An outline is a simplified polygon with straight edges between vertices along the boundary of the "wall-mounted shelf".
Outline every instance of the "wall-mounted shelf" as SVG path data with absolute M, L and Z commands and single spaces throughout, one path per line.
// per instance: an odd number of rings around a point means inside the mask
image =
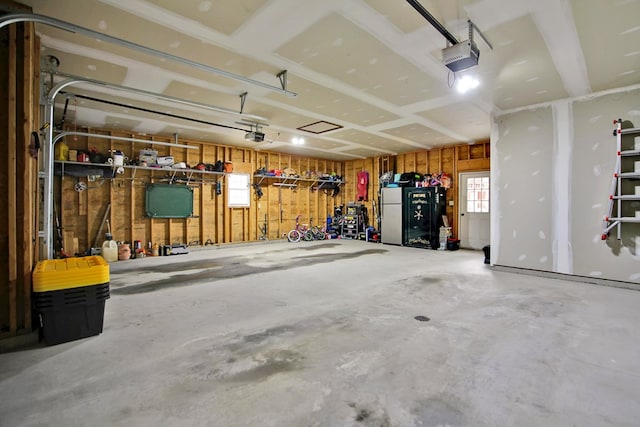
M 344 184 L 345 182 L 344 181 L 334 180 L 323 180 L 319 179 L 317 180 L 316 181 L 316 185 L 313 185 L 309 188 L 313 191 L 315 191 L 325 189 L 331 189 L 335 188 L 335 184 L 339 186 Z
M 107 170 L 111 172 L 111 176 L 104 176 L 105 179 L 112 179 L 116 178 L 116 170 L 120 167 L 131 170 L 131 176 L 126 179 L 134 179 L 138 170 L 143 170 L 157 172 L 162 172 L 168 175 L 164 177 L 172 184 L 178 178 L 178 174 L 183 174 L 187 177 L 180 180 L 182 181 L 186 180 L 186 184 L 190 184 L 193 179 L 194 175 L 211 175 L 215 176 L 214 184 L 219 178 L 227 174 L 223 172 L 204 171 L 195 169 L 182 169 L 167 167 L 156 167 L 129 165 L 116 166 L 106 163 L 95 163 L 57 160 L 54 163 L 62 165 L 62 173 L 64 174 L 65 165 L 75 166 L 79 166 L 87 168 L 99 168 L 103 170 Z
M 282 187 L 293 188 L 297 187 L 298 183 L 303 182 L 310 183 L 309 188 L 313 191 L 320 190 L 324 188 L 330 189 L 338 185 L 342 185 L 346 182 L 342 180 L 330 180 L 318 178 L 306 178 L 290 176 L 255 175 L 254 176 L 254 184 L 260 186 L 266 181 L 273 186 Z
M 282 176 L 262 175 L 254 175 L 254 180 L 256 185 L 261 185 L 265 180 L 269 181 L 272 185 L 279 186 L 292 186 L 299 181 L 307 180 L 305 179 L 291 176 L 291 177 Z

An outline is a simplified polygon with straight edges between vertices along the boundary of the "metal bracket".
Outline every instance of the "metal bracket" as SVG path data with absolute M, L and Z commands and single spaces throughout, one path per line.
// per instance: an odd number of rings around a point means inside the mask
M 493 46 L 492 45 L 485 36 L 473 22 L 469 19 L 468 21 L 469 29 L 469 39 L 472 43 L 473 41 L 473 32 L 474 28 L 475 30 L 480 36 L 488 47 L 492 50 L 493 50 Z
M 0 29 L 8 25 L 20 22 L 33 22 L 43 24 L 117 45 L 146 54 L 165 59 L 197 69 L 215 74 L 231 79 L 267 89 L 288 96 L 296 96 L 296 94 L 262 82 L 188 59 L 174 55 L 109 35 L 54 18 L 42 15 L 27 13 L 15 13 L 6 15 L 0 17 Z
M 280 81 L 282 89 L 286 92 L 287 90 L 287 70 L 284 70 L 277 74 L 277 76 Z
M 240 99 L 240 113 L 242 114 L 244 110 L 244 107 L 248 92 L 244 92 L 239 95 Z

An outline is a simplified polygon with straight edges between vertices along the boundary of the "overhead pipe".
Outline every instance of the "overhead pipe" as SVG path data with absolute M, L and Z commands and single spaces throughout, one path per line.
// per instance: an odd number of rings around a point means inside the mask
M 286 85 L 282 84 L 282 88 L 265 83 L 194 61 L 131 42 L 70 23 L 54 18 L 36 14 L 20 13 L 3 15 L 0 19 L 0 29 L 10 24 L 24 22 L 32 22 L 44 24 L 75 33 L 80 34 L 103 41 L 112 43 L 150 55 L 166 59 L 208 72 L 263 88 L 289 96 L 297 96 L 296 92 L 292 92 L 285 89 Z

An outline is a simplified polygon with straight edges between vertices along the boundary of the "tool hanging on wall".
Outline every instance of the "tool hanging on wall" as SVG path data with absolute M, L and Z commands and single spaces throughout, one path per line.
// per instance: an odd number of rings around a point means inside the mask
M 49 123 L 45 123 L 37 132 L 33 131 L 30 136 L 29 153 L 33 159 L 37 159 L 39 151 L 41 147 L 40 140 L 42 135 L 42 140 L 46 136 L 42 133 L 49 127 Z
M 252 184 L 253 187 L 255 191 L 256 197 L 258 200 L 262 198 L 263 194 L 262 188 L 261 188 L 260 184 Z
M 259 240 L 268 240 L 268 231 L 267 214 L 265 214 L 264 218 L 264 222 L 262 226 L 259 227 L 260 232 L 261 234 L 259 238 Z
M 64 250 L 64 239 L 63 234 L 60 217 L 58 215 L 55 203 L 53 207 L 53 212 L 56 226 L 57 234 L 57 238 L 59 249 L 59 254 L 60 258 L 67 258 L 68 256 Z
M 278 199 L 279 211 L 279 215 L 280 223 L 284 222 L 283 221 L 283 217 L 282 200 L 282 187 L 278 187 Z
M 381 228 L 381 219 L 379 213 L 377 209 L 377 204 L 375 200 L 372 200 L 372 206 L 376 224 L 377 228 L 375 229 L 379 231 Z
M 30 138 L 29 151 L 30 155 L 33 159 L 37 159 L 38 157 L 38 153 L 40 149 L 40 140 L 38 132 L 33 132 L 31 133 Z
M 368 190 L 369 174 L 366 170 L 361 170 L 357 175 L 357 201 L 368 201 Z
M 101 222 L 97 233 L 95 238 L 93 247 L 98 247 L 102 234 L 102 232 L 105 222 L 109 220 L 107 219 L 110 212 L 111 205 L 110 202 L 107 206 Z

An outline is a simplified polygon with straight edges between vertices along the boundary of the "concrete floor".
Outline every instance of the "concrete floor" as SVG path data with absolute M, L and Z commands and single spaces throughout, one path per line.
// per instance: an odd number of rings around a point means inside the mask
M 559 426 L 638 426 L 640 421 L 640 292 L 496 271 L 484 265 L 481 251 L 440 252 L 344 240 L 307 243 L 263 243 L 195 251 L 190 254 L 113 263 L 111 281 L 112 297 L 106 304 L 104 332 L 99 336 L 58 345 L 0 354 L 0 425 L 5 426 Z M 416 316 L 427 316 L 430 321 L 417 321 Z

